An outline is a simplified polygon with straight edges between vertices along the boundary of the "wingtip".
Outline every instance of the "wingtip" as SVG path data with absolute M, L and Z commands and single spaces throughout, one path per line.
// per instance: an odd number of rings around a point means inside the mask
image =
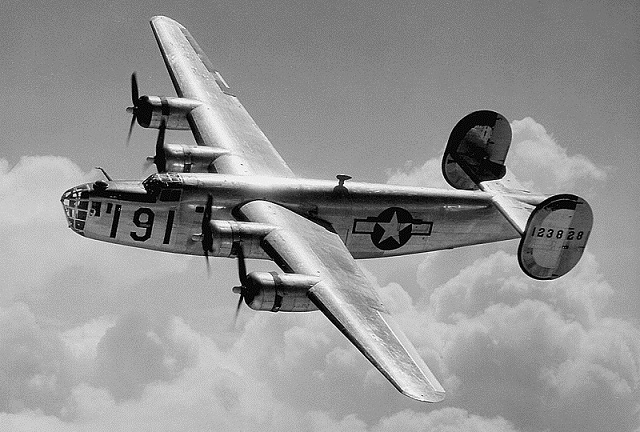
M 162 22 L 173 24 L 175 24 L 182 27 L 180 23 L 173 19 L 166 16 L 160 15 L 156 15 L 151 18 L 150 21 L 151 24 L 156 24 Z
M 402 385 L 391 378 L 390 380 L 401 394 L 415 400 L 422 402 L 435 403 L 442 402 L 445 398 L 446 392 L 437 380 L 434 381 L 428 380 L 418 383 L 414 382 L 412 383 L 404 382 Z
M 432 391 L 420 393 L 414 393 L 403 390 L 400 390 L 402 394 L 408 397 L 421 402 L 434 403 L 442 402 L 445 399 L 446 393 L 445 391 Z

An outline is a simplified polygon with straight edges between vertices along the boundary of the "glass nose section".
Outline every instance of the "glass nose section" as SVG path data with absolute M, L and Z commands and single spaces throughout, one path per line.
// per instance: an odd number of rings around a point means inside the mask
M 61 196 L 61 201 L 69 227 L 70 228 L 79 234 L 84 235 L 84 229 L 89 210 L 89 193 L 91 189 L 89 185 L 81 185 L 68 190 Z

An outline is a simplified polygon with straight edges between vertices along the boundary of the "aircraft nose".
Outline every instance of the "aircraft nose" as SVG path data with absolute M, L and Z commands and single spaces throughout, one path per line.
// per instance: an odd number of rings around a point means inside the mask
M 91 191 L 91 187 L 88 183 L 84 185 L 76 186 L 64 192 L 61 198 L 61 202 L 65 213 L 69 228 L 81 235 L 84 235 L 84 229 L 89 209 L 89 192 Z

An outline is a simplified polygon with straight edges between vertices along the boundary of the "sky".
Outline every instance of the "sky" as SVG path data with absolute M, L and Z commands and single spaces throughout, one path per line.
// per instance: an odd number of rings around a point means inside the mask
M 638 135 L 640 80 L 640 6 L 634 1 L 517 2 L 306 1 L 56 2 L 27 3 L 10 0 L 0 16 L 0 93 L 3 97 L 0 167 L 0 429 L 11 431 L 192 430 L 259 431 L 640 431 L 640 268 Z M 142 179 L 153 172 L 143 164 L 153 150 L 156 132 L 136 127 L 129 147 L 124 144 L 129 123 L 130 73 L 137 71 L 142 94 L 175 95 L 147 20 L 158 14 L 170 16 L 187 27 L 292 169 L 301 177 L 330 179 L 343 172 L 361 181 L 444 187 L 439 164 L 449 133 L 459 119 L 477 109 L 494 109 L 509 118 L 515 135 L 506 164 L 519 180 L 541 193 L 575 193 L 587 199 L 594 210 L 594 228 L 585 254 L 575 270 L 552 283 L 529 280 L 517 266 L 517 241 L 418 255 L 360 262 L 382 298 L 447 391 L 447 400 L 438 404 L 421 404 L 399 394 L 321 314 L 258 313 L 244 307 L 234 328 L 236 269 L 233 260 L 213 259 L 210 278 L 203 259 L 128 248 L 84 239 L 67 229 L 59 199 L 67 188 L 102 177 L 93 167 L 100 164 L 115 179 Z M 167 142 L 193 143 L 190 132 L 168 131 Z M 275 269 L 271 262 L 249 261 L 249 270 Z

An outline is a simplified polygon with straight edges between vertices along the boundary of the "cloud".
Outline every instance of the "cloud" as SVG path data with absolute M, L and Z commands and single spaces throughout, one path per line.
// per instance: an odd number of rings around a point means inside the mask
M 9 307 L 0 309 L 0 411 L 13 413 L 28 409 L 37 409 L 47 413 L 54 413 L 60 410 L 71 387 L 73 378 L 73 363 L 59 335 L 54 331 L 41 327 L 27 306 L 21 303 L 15 303 Z
M 594 258 L 588 255 L 570 274 L 554 282 L 541 282 L 528 279 L 518 271 L 516 258 L 501 251 L 463 268 L 458 275 L 433 291 L 422 303 L 434 314 L 435 324 L 430 327 L 441 333 L 443 361 L 446 379 L 455 386 L 450 396 L 456 403 L 485 416 L 510 413 L 505 417 L 519 427 L 534 426 L 539 429 L 564 430 L 629 430 L 637 419 L 635 414 L 640 407 L 640 330 L 629 321 L 604 316 L 605 305 L 614 292 L 598 272 Z
M 553 137 L 547 132 L 545 128 L 530 117 L 520 120 L 516 120 L 511 123 L 513 134 L 512 146 L 507 159 L 507 165 L 516 176 L 529 184 L 535 184 L 535 189 L 547 193 L 553 193 L 563 190 L 572 190 L 580 183 L 586 182 L 593 185 L 606 180 L 606 170 L 597 166 L 585 156 L 581 154 L 569 155 L 567 149 L 559 145 Z
M 61 194 L 72 186 L 90 181 L 98 175 L 94 172 L 84 173 L 68 159 L 50 156 L 38 157 L 24 157 L 9 171 L 7 160 L 0 160 L 0 206 L 3 210 L 0 217 L 0 241 L 6 253 L 0 261 L 0 271 L 3 275 L 3 288 L 0 292 L 0 305 L 19 300 L 27 303 L 34 313 L 43 314 L 51 319 L 85 320 L 120 311 L 125 304 L 120 298 L 136 295 L 130 291 L 137 285 L 185 268 L 188 262 L 184 257 L 168 254 L 159 254 L 137 249 L 111 245 L 86 239 L 74 234 L 68 229 L 60 201 Z
M 186 367 L 195 361 L 198 348 L 189 341 L 181 340 L 179 328 L 182 324 L 178 318 L 162 320 L 165 322 L 153 323 L 145 314 L 133 312 L 124 316 L 112 327 L 106 331 L 98 344 L 96 352 L 94 381 L 98 386 L 107 388 L 116 400 L 121 400 L 139 397 L 149 383 L 160 381 L 167 381 L 175 377 Z
M 501 251 L 478 260 L 455 274 L 442 268 L 456 268 L 440 253 L 426 258 L 419 268 L 419 284 L 425 288 L 424 296 L 415 307 L 408 306 L 400 316 L 406 327 L 429 329 L 429 336 L 409 332 L 430 365 L 434 365 L 449 391 L 449 400 L 481 415 L 488 416 L 503 414 L 517 426 L 556 430 L 630 430 L 638 425 L 640 373 L 640 330 L 630 322 L 605 316 L 605 308 L 614 291 L 599 272 L 596 258 L 587 252 L 578 267 L 567 275 L 553 282 L 538 282 L 525 277 L 519 269 L 516 257 Z M 544 127 L 530 118 L 512 122 L 513 141 L 507 163 L 512 172 L 533 190 L 549 193 L 571 190 L 576 187 L 587 190 L 606 179 L 606 170 L 598 167 L 582 154 L 571 155 L 548 134 Z M 416 169 L 411 163 L 404 169 L 389 174 L 389 183 L 427 186 L 437 184 L 434 173 L 440 174 L 440 160 L 432 159 Z
M 441 172 L 441 159 L 434 158 L 428 160 L 423 164 L 419 166 L 415 166 L 413 162 L 408 162 L 403 169 L 387 170 L 387 183 L 390 184 L 410 186 L 417 186 L 441 188 L 451 188 L 444 179 Z
M 574 190 L 579 184 L 582 188 L 593 186 L 605 180 L 607 176 L 607 170 L 597 166 L 585 156 L 581 154 L 570 155 L 567 149 L 558 144 L 545 128 L 530 117 L 520 120 L 516 120 L 511 123 L 513 135 L 512 142 L 506 163 L 507 167 L 522 183 L 538 192 L 547 193 L 555 193 Z M 446 188 L 451 188 L 444 179 L 441 172 L 441 158 L 428 159 L 424 164 L 417 166 L 412 162 L 408 162 L 403 169 L 387 170 L 387 183 L 391 184 Z
M 409 410 L 402 411 L 387 418 L 382 419 L 378 425 L 371 430 L 375 432 L 390 431 L 403 431 L 468 432 L 481 432 L 485 431 L 504 432 L 509 432 L 516 431 L 511 423 L 499 416 L 490 419 L 475 415 L 470 414 L 465 410 L 457 408 L 445 408 L 428 413 L 416 413 Z
M 448 390 L 448 398 L 443 404 L 424 405 L 401 396 L 322 314 L 257 313 L 243 308 L 236 330 L 231 329 L 235 298 L 227 288 L 236 283 L 233 263 L 213 260 L 215 277 L 207 280 L 201 260 L 126 248 L 83 239 L 67 229 L 58 199 L 64 189 L 92 178 L 65 158 L 25 158 L 9 171 L 7 163 L 0 172 L 1 200 L 10 211 L 0 214 L 0 236 L 11 246 L 0 267 L 8 276 L 0 300 L 0 430 L 102 431 L 142 429 L 167 430 L 357 430 L 367 431 L 416 430 L 456 431 L 577 430 L 630 430 L 638 425 L 639 331 L 634 323 L 607 315 L 606 305 L 614 290 L 602 276 L 595 257 L 587 253 L 576 269 L 553 283 L 534 282 L 520 273 L 515 256 L 498 251 L 463 267 L 455 264 L 458 251 L 427 255 L 418 273 L 422 297 L 415 298 L 419 290 L 392 282 L 378 288 L 383 299 L 429 365 Z M 34 189 L 35 200 L 28 198 L 32 178 L 48 179 Z M 31 202 L 26 224 L 19 216 L 25 211 L 22 202 Z

